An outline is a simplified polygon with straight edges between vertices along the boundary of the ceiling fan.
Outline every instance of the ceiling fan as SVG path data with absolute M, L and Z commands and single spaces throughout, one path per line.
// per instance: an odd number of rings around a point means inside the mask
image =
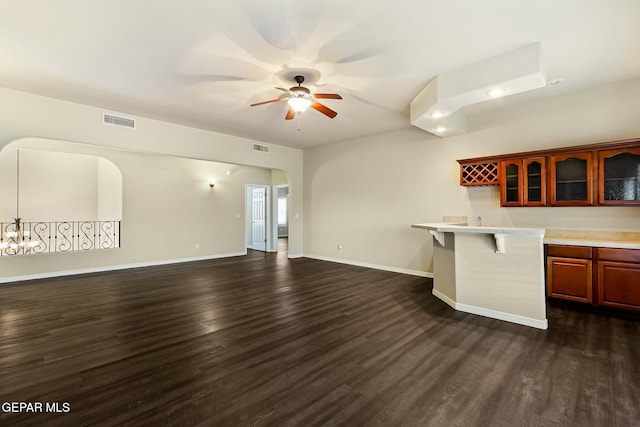
M 279 87 L 274 88 L 286 92 L 285 96 L 267 101 L 251 104 L 250 106 L 255 106 L 283 101 L 287 101 L 289 107 L 284 120 L 290 120 L 294 118 L 296 114 L 300 114 L 310 107 L 322 113 L 330 118 L 334 118 L 338 113 L 318 102 L 317 99 L 343 99 L 339 94 L 330 94 L 316 93 L 312 94 L 308 88 L 301 86 L 305 79 L 303 75 L 296 75 L 294 78 L 298 85 L 287 89 Z

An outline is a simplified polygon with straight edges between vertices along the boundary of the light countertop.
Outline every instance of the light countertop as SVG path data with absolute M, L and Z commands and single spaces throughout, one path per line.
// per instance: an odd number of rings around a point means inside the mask
M 516 235 L 538 237 L 543 237 L 544 244 L 617 248 L 628 249 L 640 249 L 640 231 L 608 230 L 575 230 L 514 227 L 467 226 L 458 223 L 435 222 L 427 223 L 412 224 L 411 228 L 424 229 L 442 233 L 447 232 L 509 235 Z
M 635 249 L 640 249 L 640 232 L 632 231 L 600 230 L 570 230 L 548 229 L 544 239 L 544 244 L 550 244 L 576 246 L 607 247 L 610 248 Z
M 485 234 L 495 234 L 514 235 L 538 237 L 542 237 L 545 233 L 545 229 L 541 228 L 502 227 L 474 226 L 469 226 L 457 224 L 445 223 L 422 223 L 410 225 L 412 228 L 423 229 L 441 232 L 466 233 Z

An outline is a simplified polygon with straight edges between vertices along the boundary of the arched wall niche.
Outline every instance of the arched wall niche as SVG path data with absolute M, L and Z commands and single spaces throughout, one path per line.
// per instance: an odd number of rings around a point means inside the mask
M 0 206 L 0 220 L 5 221 L 12 220 L 18 214 L 25 221 L 120 221 L 122 217 L 123 191 L 122 171 L 111 161 L 98 155 L 82 153 L 81 144 L 50 140 L 39 138 L 22 138 L 5 146 L 0 152 L 0 194 L 3 202 Z M 17 174 L 18 167 L 18 150 L 19 152 L 19 178 Z

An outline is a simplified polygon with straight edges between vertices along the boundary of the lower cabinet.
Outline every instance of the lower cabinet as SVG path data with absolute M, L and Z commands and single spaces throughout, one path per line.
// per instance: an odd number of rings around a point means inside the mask
M 547 245 L 547 297 L 574 301 L 606 307 L 640 311 L 640 250 L 634 249 L 602 248 L 595 248 L 580 246 Z
M 600 305 L 614 308 L 618 308 L 630 310 L 640 310 L 640 250 L 628 250 L 620 249 L 600 248 L 598 251 L 598 300 Z
M 589 303 L 593 303 L 592 258 L 592 251 L 590 247 L 568 246 L 555 246 L 547 246 L 547 295 L 551 297 L 564 299 L 581 302 Z

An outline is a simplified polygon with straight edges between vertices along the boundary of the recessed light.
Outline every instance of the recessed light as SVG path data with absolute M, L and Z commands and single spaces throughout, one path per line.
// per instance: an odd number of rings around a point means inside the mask
M 440 133 L 442 133 L 446 131 L 447 129 L 446 127 L 440 126 L 435 129 L 435 132 Z
M 495 88 L 487 92 L 487 96 L 491 97 L 492 98 L 496 98 L 504 96 L 506 94 L 506 90 L 502 88 Z
M 430 114 L 430 117 L 434 119 L 438 119 L 444 117 L 445 115 L 446 114 L 442 111 L 435 111 Z

